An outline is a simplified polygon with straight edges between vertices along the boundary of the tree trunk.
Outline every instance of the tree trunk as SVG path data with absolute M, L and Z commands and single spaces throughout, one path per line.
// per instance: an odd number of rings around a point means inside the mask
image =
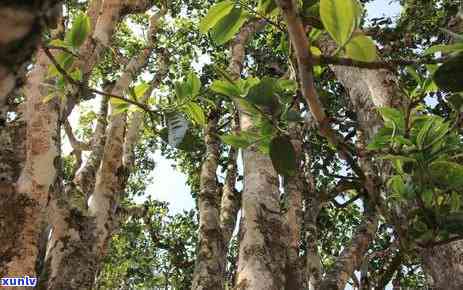
M 261 153 L 255 145 L 243 151 L 244 175 L 244 188 L 242 194 L 242 202 L 241 207 L 242 217 L 240 225 L 240 245 L 235 289 L 251 289 L 255 290 L 264 289 L 268 290 L 284 288 L 284 276 L 283 271 L 285 259 L 285 247 L 281 238 L 283 230 L 279 201 L 278 179 L 269 156 Z M 229 69 L 234 79 L 239 79 L 243 65 L 245 54 L 245 45 L 255 32 L 263 27 L 264 22 L 252 22 L 243 27 L 232 43 L 232 51 Z M 241 130 L 252 130 L 253 124 L 250 116 L 240 110 L 240 124 Z
M 42 100 L 48 93 L 44 85 L 49 63 L 48 59 L 43 51 L 39 51 L 36 63 L 28 79 L 25 90 L 26 100 L 26 112 L 25 117 L 27 121 L 26 132 L 26 162 L 18 180 L 16 188 L 9 186 L 7 193 L 13 196 L 15 203 L 14 207 L 3 209 L 7 214 L 7 220 L 14 215 L 19 222 L 14 224 L 16 225 L 13 247 L 8 250 L 7 254 L 0 265 L 0 271 L 6 276 L 12 277 L 25 275 L 37 276 L 35 268 L 37 256 L 39 251 L 38 244 L 44 218 L 44 213 L 50 194 L 58 184 L 56 179 L 59 171 L 60 139 L 58 120 L 59 110 L 56 99 L 46 103 Z
M 63 196 L 57 196 L 51 202 L 53 231 L 52 237 L 49 243 L 46 258 L 46 267 L 42 281 L 44 289 L 76 289 L 93 287 L 95 277 L 100 262 L 105 253 L 106 247 L 116 223 L 115 212 L 118 197 L 124 189 L 127 178 L 127 169 L 122 165 L 124 141 L 126 129 L 126 113 L 114 114 L 113 106 L 109 125 L 104 136 L 106 105 L 104 100 L 101 117 L 96 126 L 95 138 L 105 138 L 105 141 L 94 139 L 93 151 L 83 170 L 78 172 L 76 180 L 78 187 L 71 184 Z M 123 95 L 137 74 L 146 64 L 153 48 L 151 38 L 149 47 L 141 51 L 137 57 L 133 58 L 111 92 L 116 95 Z M 89 201 L 89 212 L 86 211 L 86 205 L 89 192 L 93 188 L 93 194 Z M 77 206 L 71 202 L 76 197 L 84 202 Z M 150 35 L 157 28 L 157 22 L 152 22 Z
M 199 223 L 199 248 L 196 263 L 193 282 L 191 289 L 207 289 L 216 290 L 224 289 L 224 274 L 225 246 L 220 225 L 219 193 L 217 183 L 216 173 L 218 165 L 218 160 L 220 152 L 219 147 L 220 143 L 217 134 L 217 127 L 219 116 L 218 111 L 212 111 L 209 115 L 209 120 L 205 131 L 206 157 L 202 165 L 200 180 L 201 180 L 200 191 L 198 198 L 198 204 L 200 220 Z
M 53 0 L 41 0 L 37 1 L 3 1 L 0 4 L 0 24 L 1 28 L 0 37 L 0 127 L 6 120 L 6 114 L 8 99 L 11 92 L 23 83 L 26 72 L 26 68 L 36 50 L 41 38 L 41 34 L 47 25 L 52 27 L 56 26 L 57 19 L 61 12 L 61 1 Z
M 298 164 L 299 166 L 297 174 L 285 180 L 285 190 L 288 197 L 288 208 L 285 217 L 285 221 L 289 231 L 288 254 L 285 270 L 286 280 L 286 284 L 285 289 L 303 289 L 303 267 L 302 262 L 299 256 L 301 240 L 301 236 L 303 223 L 303 207 L 302 198 L 304 185 L 302 180 L 304 179 L 301 160 L 302 146 L 302 137 L 300 133 L 300 130 L 295 123 L 290 124 L 289 132 L 291 136 L 291 141 L 297 155 Z

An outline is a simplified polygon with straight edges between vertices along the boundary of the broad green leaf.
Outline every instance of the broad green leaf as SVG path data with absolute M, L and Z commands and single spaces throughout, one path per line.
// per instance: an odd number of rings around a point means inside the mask
M 213 27 L 233 9 L 234 5 L 234 1 L 223 1 L 216 4 L 209 9 L 207 14 L 201 21 L 199 26 L 199 30 L 203 33 L 206 33 Z
M 187 77 L 187 79 L 186 81 L 189 87 L 190 87 L 191 95 L 192 96 L 194 97 L 198 95 L 200 91 L 201 86 L 201 82 L 197 75 L 193 72 L 190 72 Z
M 382 149 L 390 143 L 393 132 L 394 131 L 390 128 L 384 127 L 379 129 L 378 133 L 374 136 L 370 142 L 367 147 L 368 150 L 377 150 Z
M 283 91 L 287 91 L 294 92 L 297 88 L 297 84 L 294 80 L 284 79 L 278 79 L 277 84 L 278 88 Z
M 448 101 L 452 106 L 455 110 L 460 112 L 463 111 L 463 98 L 462 94 L 453 94 L 448 97 L 447 98 Z
M 150 87 L 149 83 L 143 82 L 134 87 L 134 93 L 137 99 L 140 98 L 145 95 L 145 94 L 148 90 Z
M 457 163 L 446 161 L 435 161 L 429 166 L 431 175 L 436 183 L 443 187 L 452 189 L 457 191 L 463 189 L 463 166 Z
M 86 14 L 83 13 L 79 13 L 74 20 L 73 24 L 71 28 L 66 37 L 66 39 L 74 48 L 78 48 L 83 44 L 87 37 L 89 33 L 91 28 L 91 24 L 90 19 Z
M 177 98 L 180 100 L 191 96 L 192 94 L 191 86 L 190 86 L 185 82 L 176 82 L 174 83 L 174 87 L 176 94 Z
M 123 100 L 115 98 L 110 98 L 111 108 L 112 111 L 110 112 L 114 115 L 115 115 L 128 111 L 128 108 L 129 110 L 131 104 Z
M 463 234 L 463 215 L 460 211 L 459 213 L 453 213 L 446 215 L 442 217 L 441 227 L 448 231 L 450 233 L 461 235 Z
M 229 97 L 238 97 L 240 94 L 240 90 L 237 86 L 233 84 L 228 81 L 220 80 L 216 80 L 211 84 L 210 89 L 215 92 Z
M 406 71 L 412 76 L 415 81 L 419 84 L 422 82 L 422 78 L 421 77 L 413 66 L 406 66 Z
M 233 8 L 230 13 L 221 19 L 211 30 L 211 36 L 216 44 L 221 45 L 225 43 L 231 39 L 237 33 L 248 18 L 248 14 L 243 11 L 242 9 L 238 8 Z
M 253 77 L 249 77 L 249 78 L 239 80 L 237 83 L 237 85 L 239 89 L 242 96 L 244 96 L 248 94 L 250 89 L 254 86 L 258 84 L 261 81 L 257 78 Z
M 192 102 L 188 102 L 185 106 L 184 109 L 185 113 L 197 124 L 203 126 L 207 125 L 206 124 L 206 118 L 204 112 L 200 106 L 196 103 Z
M 231 134 L 229 135 L 224 135 L 220 136 L 220 139 L 225 143 L 234 147 L 239 148 L 243 148 L 243 149 L 248 147 L 255 141 L 249 139 L 248 136 L 240 134 Z
M 415 163 L 418 161 L 417 160 L 413 158 L 400 155 L 393 155 L 389 154 L 382 157 L 380 158 L 382 159 L 391 161 L 394 168 L 397 172 L 403 174 L 404 172 L 404 168 L 403 170 L 404 165 L 409 164 Z
M 293 176 L 297 171 L 297 164 L 296 153 L 292 144 L 288 136 L 277 136 L 271 140 L 270 145 L 269 152 L 274 168 L 277 172 L 279 174 L 283 176 Z
M 369 62 L 375 61 L 377 58 L 377 52 L 376 45 L 370 37 L 363 35 L 359 35 L 351 39 L 347 44 L 345 48 L 346 50 L 346 55 L 350 58 L 360 61 Z
M 458 52 L 463 50 L 463 43 L 454 43 L 456 44 L 442 45 L 435 45 L 425 50 L 424 55 L 428 55 L 433 54 L 437 52 L 440 52 L 445 54 L 449 53 Z
M 460 53 L 459 55 L 450 59 L 439 67 L 435 73 L 433 78 L 435 82 L 442 90 L 455 92 L 459 92 L 463 91 L 463 53 Z
M 252 116 L 260 116 L 261 114 L 261 112 L 256 108 L 254 104 L 243 98 L 239 97 L 235 97 L 231 99 L 237 104 L 237 105 L 239 109 L 243 111 Z
M 394 124 L 398 129 L 404 130 L 405 126 L 404 117 L 403 113 L 397 109 L 388 107 L 382 107 L 377 109 L 380 113 L 382 117 L 385 122 L 385 126 L 390 128 L 394 128 Z
M 257 105 L 271 107 L 275 101 L 275 92 L 277 81 L 272 78 L 264 77 L 259 83 L 252 87 L 250 89 L 246 97 L 247 100 Z
M 352 33 L 356 28 L 359 11 L 358 10 L 358 5 L 355 0 L 320 0 L 320 17 L 325 28 L 331 36 L 337 43 L 340 46 L 344 46 L 351 37 Z

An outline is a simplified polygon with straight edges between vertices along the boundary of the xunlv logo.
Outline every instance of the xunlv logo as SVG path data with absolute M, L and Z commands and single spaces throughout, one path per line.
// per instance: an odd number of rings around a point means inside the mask
M 0 287 L 25 287 L 23 286 L 30 287 L 35 287 L 37 283 L 37 278 L 32 278 L 28 276 L 23 276 L 25 277 L 14 277 L 0 278 Z

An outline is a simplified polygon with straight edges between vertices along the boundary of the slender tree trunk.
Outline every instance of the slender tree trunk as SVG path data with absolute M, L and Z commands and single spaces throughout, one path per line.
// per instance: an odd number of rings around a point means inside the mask
M 299 169 L 297 174 L 285 180 L 285 188 L 288 198 L 288 209 L 285 217 L 289 232 L 288 254 L 285 271 L 286 279 L 286 284 L 285 289 L 303 289 L 303 268 L 302 261 L 299 256 L 300 248 L 302 237 L 301 237 L 303 222 L 303 190 L 304 186 L 303 181 L 303 166 L 301 161 L 302 145 L 302 137 L 299 129 L 296 124 L 290 124 L 289 130 L 291 137 L 291 141 L 296 153 L 299 166 Z
M 201 189 L 198 198 L 198 204 L 200 220 L 199 223 L 199 249 L 195 269 L 192 289 L 209 289 L 214 290 L 224 289 L 224 272 L 225 246 L 220 225 L 219 191 L 218 190 L 216 173 L 218 165 L 218 160 L 220 152 L 219 147 L 220 143 L 217 134 L 217 127 L 219 116 L 218 111 L 212 111 L 209 115 L 209 119 L 208 124 L 205 130 L 206 157 L 201 170 Z
M 240 244 L 236 283 L 235 289 L 267 289 L 284 289 L 284 276 L 283 271 L 286 255 L 286 250 L 281 235 L 283 228 L 279 202 L 278 178 L 268 155 L 262 154 L 255 145 L 243 151 L 244 175 L 244 188 L 242 194 L 242 219 L 240 225 Z M 242 28 L 232 44 L 232 54 L 229 69 L 235 79 L 239 79 L 243 65 L 246 44 L 253 34 L 263 26 L 265 22 L 252 22 Z M 240 124 L 241 130 L 252 130 L 253 124 L 250 116 L 240 110 Z

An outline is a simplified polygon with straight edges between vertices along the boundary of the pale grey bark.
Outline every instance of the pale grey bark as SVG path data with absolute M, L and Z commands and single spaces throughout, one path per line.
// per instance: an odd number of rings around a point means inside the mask
M 198 198 L 198 204 L 200 220 L 199 223 L 199 241 L 198 254 L 195 267 L 194 277 L 191 289 L 205 290 L 209 289 L 214 290 L 224 289 L 224 273 L 225 245 L 220 225 L 220 213 L 219 202 L 220 198 L 216 173 L 218 165 L 218 160 L 220 152 L 219 148 L 220 144 L 217 134 L 217 128 L 219 116 L 218 111 L 213 111 L 209 114 L 208 123 L 205 132 L 206 154 L 205 159 L 202 165 L 200 180 L 200 192 Z
M 286 249 L 281 235 L 283 231 L 282 216 L 280 210 L 279 199 L 278 179 L 269 156 L 260 152 L 255 145 L 243 150 L 244 178 L 244 188 L 242 194 L 241 210 L 242 216 L 240 227 L 240 246 L 235 289 L 284 289 L 284 275 L 283 270 L 286 258 Z M 243 65 L 245 53 L 245 45 L 255 32 L 262 28 L 265 22 L 252 22 L 243 27 L 232 43 L 230 64 L 229 69 L 234 79 L 239 79 Z M 240 110 L 240 124 L 241 130 L 252 130 L 253 124 L 250 116 Z

